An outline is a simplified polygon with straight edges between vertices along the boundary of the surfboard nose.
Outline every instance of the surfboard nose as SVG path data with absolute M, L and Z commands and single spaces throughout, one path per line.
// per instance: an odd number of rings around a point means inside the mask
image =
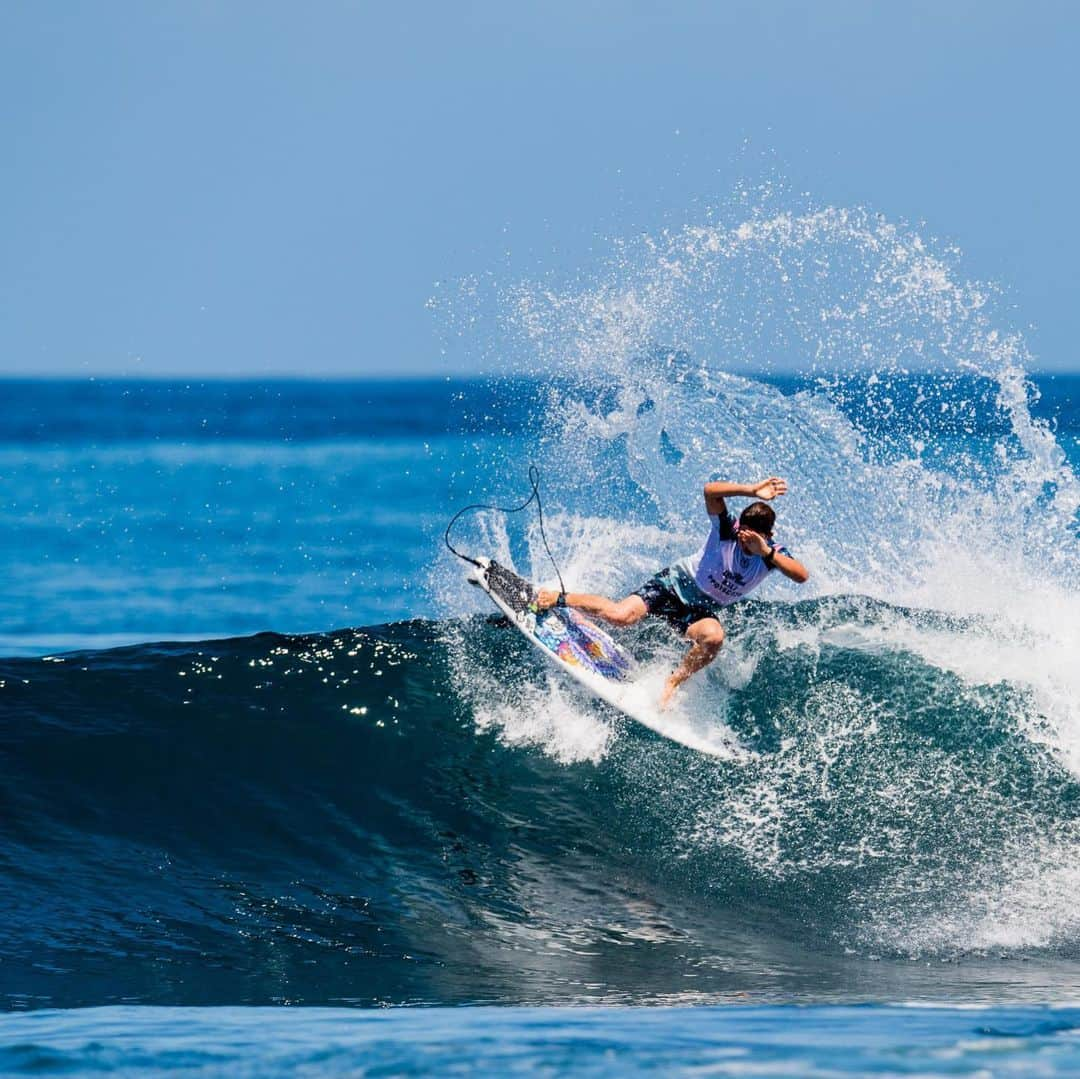
M 483 587 L 485 584 L 485 576 L 491 561 L 487 559 L 477 559 L 478 565 L 470 567 L 466 572 L 466 579 L 469 584 Z

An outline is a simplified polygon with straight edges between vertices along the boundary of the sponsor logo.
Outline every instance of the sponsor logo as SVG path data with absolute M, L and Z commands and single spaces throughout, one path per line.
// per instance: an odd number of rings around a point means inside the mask
M 732 570 L 724 570 L 720 578 L 710 574 L 708 578 L 709 582 L 718 593 L 729 596 L 739 596 L 748 584 L 744 575 Z

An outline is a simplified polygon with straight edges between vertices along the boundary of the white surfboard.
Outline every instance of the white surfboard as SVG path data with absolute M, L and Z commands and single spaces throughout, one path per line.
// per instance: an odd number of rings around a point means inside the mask
M 536 605 L 536 590 L 528 581 L 492 560 L 478 559 L 480 566 L 467 572 L 468 581 L 484 589 L 511 624 L 551 662 L 593 695 L 649 729 L 694 750 L 717 757 L 730 758 L 746 756 L 746 751 L 724 727 L 702 730 L 675 710 L 660 712 L 657 701 L 660 686 L 642 684 L 638 663 L 604 630 L 576 609 L 554 607 L 540 612 Z

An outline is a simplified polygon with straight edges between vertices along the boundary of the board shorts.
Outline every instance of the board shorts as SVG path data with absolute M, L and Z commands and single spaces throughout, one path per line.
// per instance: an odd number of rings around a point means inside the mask
M 664 618 L 670 625 L 684 634 L 691 624 L 704 618 L 719 618 L 722 608 L 699 588 L 691 578 L 676 567 L 667 567 L 650 578 L 631 594 L 639 596 L 644 602 L 649 615 Z

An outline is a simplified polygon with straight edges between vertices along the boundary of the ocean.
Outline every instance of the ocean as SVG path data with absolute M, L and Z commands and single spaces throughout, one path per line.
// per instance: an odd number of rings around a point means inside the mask
M 909 254 L 903 279 L 868 331 L 858 312 L 819 335 L 834 362 L 787 374 L 724 363 L 640 313 L 643 295 L 673 318 L 690 301 L 637 289 L 638 305 L 601 287 L 538 307 L 510 297 L 539 359 L 529 374 L 411 381 L 6 381 L 0 385 L 0 771 L 0 1072 L 406 1075 L 466 1071 L 614 1074 L 700 1070 L 715 1074 L 1076 1074 L 1080 1023 L 1080 665 L 1080 376 L 1037 376 L 1016 340 L 983 321 L 983 305 L 918 264 L 914 239 L 892 236 Z M 481 508 L 461 518 L 452 542 L 550 584 L 558 571 L 571 589 L 622 595 L 701 540 L 703 481 L 785 476 L 776 535 L 811 568 L 806 586 L 774 578 L 730 612 L 722 655 L 684 688 L 676 708 L 742 747 L 728 758 L 704 757 L 639 727 L 579 693 L 498 620 L 443 542 L 449 517 L 466 504 L 521 504 L 532 464 L 540 470 L 544 517 Z M 646 622 L 619 634 L 653 677 L 668 671 L 683 647 L 665 625 Z M 727 348 L 757 350 L 773 323 L 728 324 Z M 681 240 L 700 271 L 718 257 L 706 235 Z M 874 363 L 838 362 L 872 343 Z

